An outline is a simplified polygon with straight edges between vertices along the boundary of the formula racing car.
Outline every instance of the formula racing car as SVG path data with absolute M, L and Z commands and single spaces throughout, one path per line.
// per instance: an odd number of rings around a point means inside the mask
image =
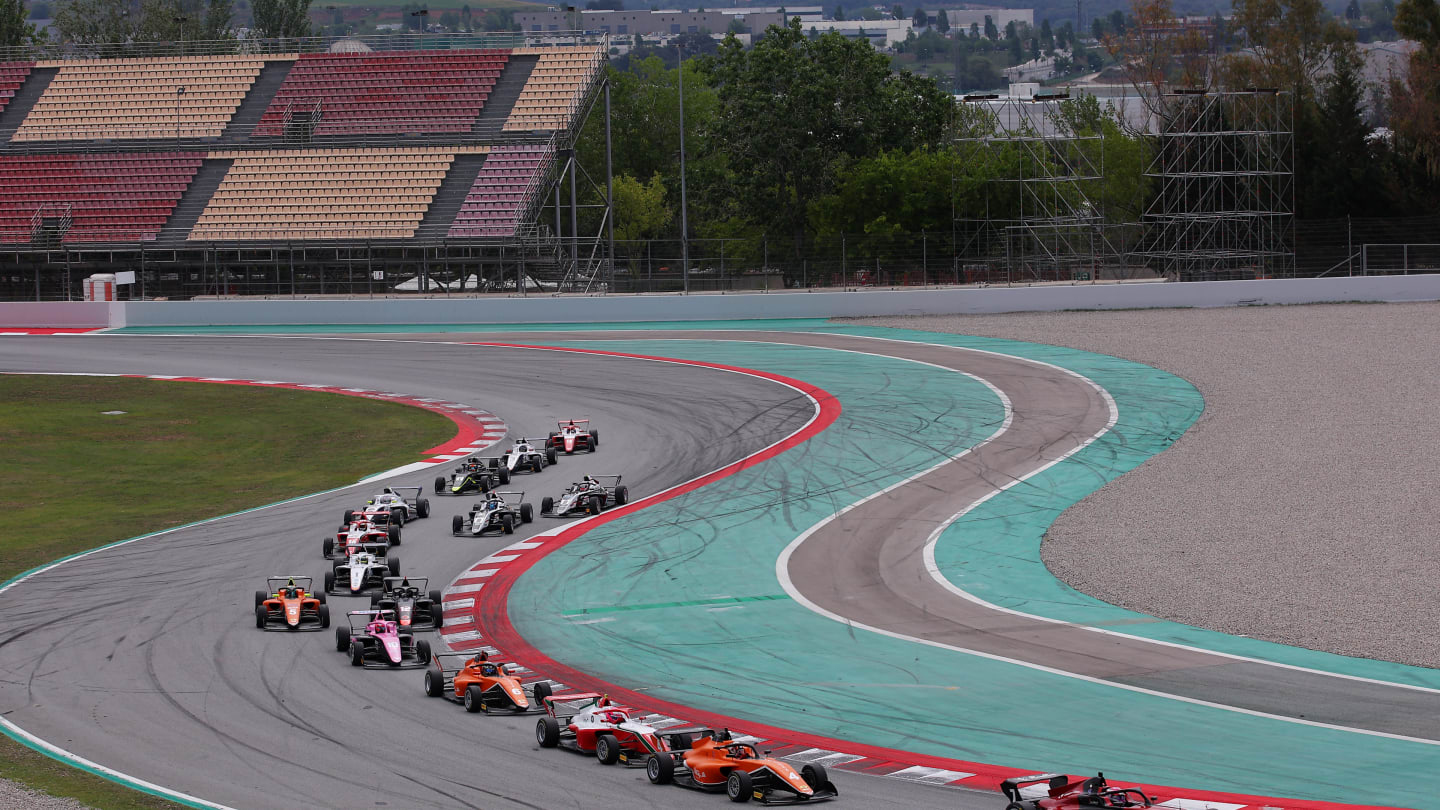
M 337 560 L 332 566 L 332 570 L 324 575 L 325 593 L 337 595 L 357 595 L 370 589 L 383 588 L 384 580 L 386 576 L 399 576 L 400 572 L 399 558 L 392 556 L 383 558 L 368 550 L 349 555 L 344 561 Z
M 428 666 L 431 656 L 428 641 L 414 639 L 413 634 L 400 628 L 393 612 L 385 610 L 369 610 L 348 612 L 349 626 L 336 627 L 336 649 L 347 653 L 353 666 L 400 669 Z
M 555 448 L 539 446 L 533 439 L 517 438 L 509 451 L 497 458 L 487 458 L 487 465 L 498 472 L 504 469 L 507 473 L 530 472 L 540 473 L 546 466 L 557 463 Z M 500 478 L 502 484 L 507 482 L 507 478 Z
M 438 590 L 425 591 L 428 584 L 428 577 L 392 577 L 384 577 L 381 593 L 371 595 L 371 609 L 393 611 L 402 630 L 418 631 L 423 630 L 439 630 L 443 624 L 442 593 Z
M 524 492 L 501 492 L 491 490 L 484 501 L 473 504 L 467 515 L 455 515 L 452 519 L 452 534 L 456 536 L 480 536 L 487 532 L 496 531 L 510 535 L 517 524 L 533 522 L 533 505 L 523 501 Z M 513 496 L 513 502 L 505 496 Z
M 405 487 L 387 487 L 379 494 L 368 500 L 366 506 L 360 510 L 346 510 L 342 522 L 346 524 L 350 523 L 355 515 L 364 514 L 375 522 L 382 522 L 375 519 L 375 514 L 388 514 L 391 523 L 401 526 L 412 520 L 429 517 L 429 500 L 420 496 L 423 487 L 415 486 Z
M 753 798 L 765 804 L 784 804 L 827 800 L 838 797 L 838 791 L 830 781 L 823 765 L 816 763 L 807 764 L 798 772 L 786 762 L 759 755 L 752 744 L 734 741 L 728 731 L 706 731 L 684 751 L 652 754 L 646 764 L 648 780 L 656 784 L 672 783 L 709 792 L 725 792 L 733 802 L 746 802 Z
M 268 577 L 266 590 L 255 592 L 255 615 L 257 628 L 266 630 L 314 631 L 330 627 L 329 610 L 324 593 L 316 594 L 312 591 L 312 578 L 300 576 Z
M 579 450 L 594 452 L 598 447 L 598 430 L 589 429 L 589 420 L 569 420 L 557 423 L 558 430 L 550 433 L 547 444 L 549 448 L 571 454 Z
M 607 697 L 597 693 L 578 693 L 550 696 L 541 701 L 546 715 L 537 721 L 536 736 L 538 744 L 545 748 L 563 748 L 585 754 L 593 754 L 603 764 L 645 765 L 649 755 L 670 751 L 672 742 L 687 748 L 690 738 L 685 734 L 669 734 L 662 737 L 657 729 L 632 719 L 632 710 L 612 704 Z
M 351 522 L 340 527 L 335 537 L 327 537 L 322 540 L 322 554 L 327 560 L 347 557 L 360 547 L 373 547 L 379 555 L 384 556 L 392 544 L 399 544 L 401 529 L 396 525 L 380 526 L 370 522 L 361 515 L 357 515 Z
M 620 483 L 621 475 L 585 475 L 580 482 L 572 483 L 560 496 L 558 500 L 549 496 L 542 498 L 541 515 L 548 517 L 565 517 L 598 514 L 605 509 L 628 503 L 628 488 Z
M 509 482 L 508 468 L 502 475 L 498 467 L 493 471 L 477 457 L 471 457 L 455 468 L 453 473 L 448 477 L 435 477 L 433 486 L 435 494 L 443 494 L 458 495 L 487 492 L 497 483 L 504 484 Z
M 435 666 L 426 670 L 424 684 L 426 695 L 433 697 L 442 697 L 462 704 L 468 713 L 487 712 L 493 709 L 503 709 L 518 713 L 534 711 L 552 694 L 549 682 L 536 682 L 528 693 L 519 678 L 507 664 L 489 660 L 488 654 L 483 653 L 468 659 L 464 653 L 438 653 L 433 658 Z M 447 663 L 456 668 L 447 670 Z
M 1059 774 L 1041 774 L 1005 779 L 999 788 L 1010 801 L 1005 810 L 1067 810 L 1082 808 L 1146 808 L 1154 806 L 1156 799 L 1135 788 L 1111 788 L 1101 773 L 1094 777 L 1085 778 Z

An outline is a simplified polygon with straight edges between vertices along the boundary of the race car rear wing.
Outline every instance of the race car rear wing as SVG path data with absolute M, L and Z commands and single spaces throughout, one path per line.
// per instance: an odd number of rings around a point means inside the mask
M 381 610 L 365 610 L 349 611 L 347 615 L 352 631 L 363 627 L 371 621 L 378 619 L 396 620 L 395 611 L 388 609 Z
M 405 503 L 413 507 L 417 504 L 423 491 L 423 487 L 419 486 L 392 486 L 390 488 L 393 493 L 401 497 Z
M 350 551 L 348 550 L 357 548 L 375 556 L 386 556 L 390 548 L 390 542 L 381 542 L 349 543 L 342 544 L 342 548 L 349 557 Z
M 282 587 L 295 586 L 308 593 L 312 593 L 313 578 L 308 576 L 289 576 L 273 575 L 267 579 L 267 593 L 274 594 Z
M 1047 787 L 1052 795 L 1067 788 L 1074 780 L 1069 775 L 1063 774 L 1045 773 L 1009 778 L 1001 782 L 1001 790 L 1004 795 L 1013 802 L 1021 801 L 1021 788 L 1025 786 L 1040 783 L 1047 783 Z
M 497 495 L 508 505 L 513 507 L 524 501 L 525 491 L 500 491 L 492 490 L 491 494 Z M 508 496 L 515 496 L 513 503 Z
M 589 421 L 588 419 L 576 419 L 574 420 L 561 420 L 557 421 L 557 427 L 563 430 L 564 428 L 570 426 L 583 427 L 588 427 Z
M 382 592 L 387 594 L 399 587 L 408 580 L 408 586 L 416 588 L 422 593 L 427 589 L 428 581 L 428 577 L 418 576 L 391 576 L 382 578 Z

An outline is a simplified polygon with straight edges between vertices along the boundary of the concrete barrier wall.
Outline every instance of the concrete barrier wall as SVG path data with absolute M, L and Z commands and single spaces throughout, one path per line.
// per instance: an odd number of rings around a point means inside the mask
M 637 296 L 420 299 L 293 300 L 286 299 L 172 302 L 130 302 L 114 305 L 107 320 L 107 304 L 0 304 L 0 326 L 41 326 L 104 325 L 157 326 L 343 324 L 583 323 L 794 318 L 923 314 L 973 314 L 1026 311 L 1296 304 L 1347 301 L 1440 301 L 1440 275 L 1184 283 L 1149 283 L 948 289 L 890 290 Z

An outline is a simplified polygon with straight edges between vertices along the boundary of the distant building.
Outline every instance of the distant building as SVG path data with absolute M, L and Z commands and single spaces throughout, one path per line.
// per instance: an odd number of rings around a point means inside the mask
M 769 25 L 783 25 L 788 18 L 801 17 L 802 25 L 823 22 L 823 9 L 819 6 L 774 6 L 763 7 L 715 9 L 706 11 L 650 10 L 588 10 L 569 12 L 552 7 L 544 11 L 514 13 L 515 22 L 526 32 L 578 30 L 595 31 L 616 36 L 642 35 L 653 36 L 667 36 L 704 31 L 721 36 L 728 31 L 732 21 L 738 21 L 747 33 L 762 33 Z
M 972 23 L 976 24 L 983 33 L 985 16 L 989 16 L 997 28 L 1003 31 L 1007 24 L 1013 20 L 1017 24 L 1034 25 L 1034 9 L 1022 8 L 995 8 L 969 7 L 971 8 L 944 9 L 951 29 L 969 29 Z M 940 9 L 933 10 L 925 8 L 928 25 L 935 25 Z

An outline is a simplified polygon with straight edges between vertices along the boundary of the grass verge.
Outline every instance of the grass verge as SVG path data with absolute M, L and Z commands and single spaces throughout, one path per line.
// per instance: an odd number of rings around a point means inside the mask
M 113 542 L 210 517 L 352 483 L 363 476 L 414 461 L 422 451 L 454 436 L 454 424 L 443 416 L 409 406 L 356 397 L 281 389 L 134 379 L 0 375 L 0 490 L 11 494 L 0 544 L 0 581 L 60 557 Z M 9 739 L 0 736 L 0 775 L 54 795 L 71 797 L 101 809 L 179 807 L 61 764 Z

